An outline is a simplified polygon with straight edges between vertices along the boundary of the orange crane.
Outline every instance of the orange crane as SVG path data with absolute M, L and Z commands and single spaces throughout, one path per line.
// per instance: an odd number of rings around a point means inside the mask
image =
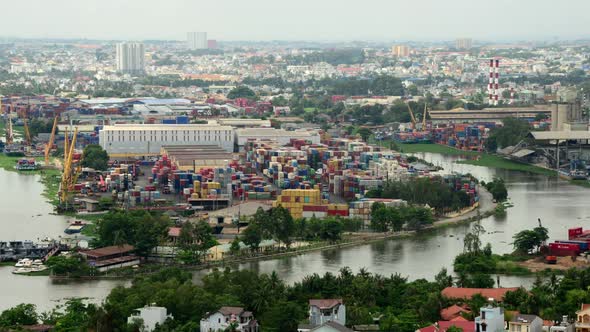
M 60 192 L 60 200 L 62 204 L 67 204 L 68 200 L 68 195 L 72 190 L 75 183 L 76 175 L 76 171 L 72 167 L 73 161 L 73 157 L 75 150 L 75 146 L 78 130 L 76 126 L 72 138 L 67 147 L 67 151 L 64 147 L 64 163 L 63 168 L 61 185 Z M 67 134 L 66 135 L 66 142 L 68 141 Z
M 53 146 L 54 142 L 58 119 L 59 118 L 55 117 L 54 120 L 51 134 L 48 142 L 45 146 L 44 152 L 45 160 L 45 166 L 49 166 L 49 155 L 50 151 Z
M 428 111 L 426 103 L 425 102 L 423 117 L 422 125 L 422 129 L 420 130 L 425 131 L 426 129 L 426 123 L 427 115 Z
M 30 146 L 32 145 L 32 141 L 28 124 L 27 118 L 25 116 L 23 123 L 24 121 L 24 129 L 26 144 L 26 146 Z
M 411 119 L 411 128 L 414 132 L 416 129 L 416 124 L 417 122 L 413 112 L 408 101 L 407 106 Z

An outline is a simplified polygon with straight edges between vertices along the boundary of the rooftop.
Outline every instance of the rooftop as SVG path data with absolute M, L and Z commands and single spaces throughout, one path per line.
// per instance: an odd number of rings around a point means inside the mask
M 118 246 L 111 246 L 89 250 L 83 251 L 84 254 L 88 256 L 94 257 L 111 256 L 109 255 L 121 254 L 129 252 L 134 250 L 135 248 L 133 246 L 126 244 Z
M 486 298 L 492 298 L 497 301 L 502 300 L 507 292 L 519 290 L 517 287 L 509 288 L 468 288 L 448 287 L 443 290 L 441 294 L 445 297 L 451 299 L 471 299 L 474 295 L 479 294 Z
M 166 130 L 170 131 L 185 130 L 232 130 L 234 129 L 230 126 L 225 126 L 205 124 L 116 124 L 114 125 L 109 125 L 103 127 L 102 131 L 125 131 L 158 130 Z
M 334 307 L 340 304 L 344 304 L 342 299 L 310 299 L 309 301 L 309 305 L 311 306 L 315 306 L 321 309 L 329 309 Z

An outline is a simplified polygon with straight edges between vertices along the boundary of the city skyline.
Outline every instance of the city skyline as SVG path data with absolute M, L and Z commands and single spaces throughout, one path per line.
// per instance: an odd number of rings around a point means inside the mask
M 176 0 L 164 3 L 149 0 L 145 1 L 132 0 L 123 2 L 113 0 L 77 2 L 70 0 L 57 0 L 50 2 L 36 1 L 36 11 L 30 11 L 30 4 L 12 1 L 4 4 L 6 12 L 28 12 L 28 20 L 19 19 L 17 15 L 5 15 L 0 22 L 0 37 L 5 38 L 127 40 L 186 40 L 186 33 L 190 31 L 207 31 L 211 38 L 224 41 L 263 41 L 274 40 L 345 41 L 354 40 L 377 41 L 419 41 L 452 40 L 459 38 L 471 38 L 484 41 L 548 40 L 561 39 L 582 39 L 590 37 L 586 23 L 590 9 L 590 2 L 579 0 L 568 1 L 568 8 L 572 9 L 565 14 L 557 15 L 555 2 L 548 0 L 526 0 L 515 3 L 508 0 L 497 0 L 492 6 L 487 2 L 463 0 L 444 1 L 418 0 L 414 2 L 373 0 L 364 3 L 362 8 L 341 1 L 327 0 L 320 2 L 302 0 L 295 6 L 288 6 L 269 0 L 258 0 L 247 2 L 229 0 L 218 3 L 197 3 L 185 0 Z M 232 24 L 218 24 L 220 17 Z M 333 15 L 337 9 L 339 15 Z

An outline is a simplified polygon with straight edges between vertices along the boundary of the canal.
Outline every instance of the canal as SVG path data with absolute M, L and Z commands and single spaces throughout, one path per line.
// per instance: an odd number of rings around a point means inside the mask
M 279 276 L 289 282 L 295 282 L 312 273 L 337 273 L 341 267 L 348 266 L 355 272 L 364 267 L 370 272 L 387 275 L 398 273 L 411 279 L 424 278 L 431 279 L 443 266 L 452 272 L 452 259 L 463 250 L 463 238 L 470 226 L 463 225 L 433 230 L 412 238 L 392 240 L 336 250 L 314 252 L 292 257 L 252 262 L 236 265 L 240 269 L 249 269 L 263 273 L 277 272 Z M 511 251 L 512 235 L 519 230 L 536 227 L 538 217 L 549 230 L 551 239 L 565 238 L 569 227 L 579 226 L 590 227 L 590 207 L 587 203 L 588 189 L 571 185 L 565 181 L 538 175 L 453 163 L 459 157 L 422 153 L 419 157 L 452 171 L 470 173 L 481 179 L 488 181 L 497 176 L 504 178 L 508 184 L 509 196 L 515 206 L 508 209 L 506 217 L 499 219 L 492 216 L 480 221 L 486 232 L 482 241 L 491 243 L 495 253 L 506 253 Z M 36 176 L 26 176 L 0 170 L 0 181 L 8 190 L 0 192 L 2 202 L 1 239 L 20 239 L 62 235 L 67 222 L 66 218 L 50 215 L 51 207 L 40 195 L 43 189 Z M 110 289 L 126 282 L 105 280 L 88 282 L 55 283 L 45 277 L 28 277 L 11 275 L 12 267 L 0 267 L 0 293 L 3 299 L 0 303 L 0 310 L 25 302 L 36 303 L 41 310 L 48 310 L 60 299 L 68 297 L 87 297 L 95 301 L 101 301 Z M 530 286 L 535 278 L 500 276 L 501 286 Z M 209 271 L 200 271 L 195 273 L 196 280 Z

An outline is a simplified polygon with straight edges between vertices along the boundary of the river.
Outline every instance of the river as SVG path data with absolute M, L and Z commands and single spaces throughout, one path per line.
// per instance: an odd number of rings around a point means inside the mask
M 312 273 L 337 273 L 341 267 L 348 266 L 355 272 L 364 267 L 370 272 L 387 275 L 398 273 L 411 279 L 425 278 L 430 279 L 444 267 L 452 272 L 452 259 L 463 250 L 463 238 L 470 226 L 464 225 L 428 231 L 418 236 L 405 239 L 393 239 L 382 242 L 335 250 L 308 253 L 304 255 L 252 262 L 236 265 L 240 269 L 247 269 L 267 273 L 274 271 L 287 282 L 295 282 Z M 498 175 L 507 182 L 510 199 L 515 206 L 508 209 L 506 217 L 499 219 L 493 216 L 484 219 L 480 222 L 487 232 L 481 240 L 492 244 L 495 253 L 506 253 L 511 251 L 512 235 L 518 231 L 535 227 L 539 217 L 548 229 L 551 239 L 567 238 L 567 228 L 578 226 L 588 227 L 590 223 L 590 207 L 587 203 L 588 189 L 571 185 L 564 181 L 546 176 L 467 165 L 455 164 L 456 156 L 445 156 L 420 152 L 419 157 L 457 172 L 469 172 L 481 179 L 487 181 Z M 36 176 L 26 176 L 0 170 L 0 183 L 11 190 L 0 191 L 2 202 L 1 239 L 22 239 L 49 236 L 56 237 L 62 234 L 67 222 L 66 218 L 50 215 L 51 207 L 40 195 L 43 189 Z M 2 297 L 0 310 L 25 302 L 36 303 L 41 310 L 48 310 L 61 298 L 79 296 L 101 301 L 112 288 L 127 282 L 107 280 L 79 282 L 55 283 L 44 277 L 15 276 L 11 274 L 12 267 L 0 267 L 0 293 Z M 530 286 L 535 278 L 500 276 L 501 286 Z M 196 281 L 209 271 L 194 272 Z

